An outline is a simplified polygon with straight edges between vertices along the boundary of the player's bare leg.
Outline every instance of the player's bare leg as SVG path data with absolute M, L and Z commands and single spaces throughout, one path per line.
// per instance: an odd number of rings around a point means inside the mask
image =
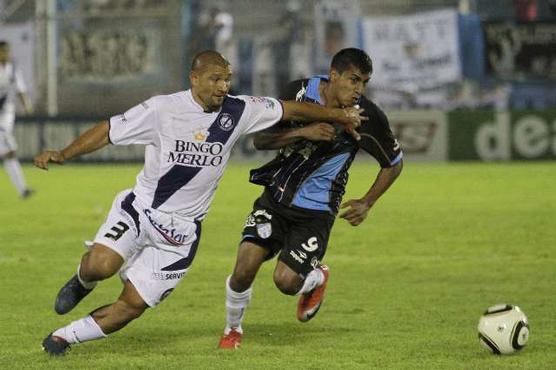
M 59 314 L 65 314 L 69 312 L 86 296 L 91 292 L 96 285 L 98 281 L 103 280 L 112 276 L 120 269 L 124 261 L 120 255 L 111 249 L 101 244 L 94 244 L 92 248 L 86 253 L 83 256 L 77 272 L 61 289 L 56 297 L 55 306 L 55 311 Z
M 26 184 L 23 172 L 19 161 L 16 156 L 15 151 L 10 151 L 3 156 L 4 166 L 7 173 L 20 195 L 22 199 L 25 199 L 32 195 L 34 191 L 28 188 Z
M 133 320 L 141 316 L 148 307 L 130 281 L 126 281 L 122 292 L 117 301 L 109 305 L 101 307 L 94 311 L 89 315 L 66 326 L 55 331 L 45 338 L 43 342 L 43 350 L 52 355 L 64 355 L 72 344 L 81 343 L 87 341 L 104 338 L 109 334 L 121 329 Z
M 324 294 L 329 276 L 329 271 L 327 265 L 320 265 L 309 273 L 304 279 L 298 274 L 283 262 L 279 260 L 274 271 L 274 281 L 279 290 L 283 293 L 289 295 L 300 295 L 297 310 L 297 316 L 298 320 L 304 322 L 308 321 L 315 316 L 320 308 L 324 298 Z
M 252 292 L 252 284 L 261 265 L 267 258 L 269 251 L 251 242 L 242 242 L 239 247 L 236 262 L 233 273 L 226 281 L 226 327 L 219 343 L 219 348 L 226 349 L 237 349 L 240 345 L 243 332 L 241 325 L 245 311 L 251 298 Z

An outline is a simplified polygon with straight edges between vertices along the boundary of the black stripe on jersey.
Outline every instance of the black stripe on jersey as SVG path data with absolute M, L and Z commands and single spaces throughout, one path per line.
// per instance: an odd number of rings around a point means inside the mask
M 219 114 L 209 128 L 209 135 L 206 141 L 210 143 L 219 142 L 224 146 L 237 126 L 245 109 L 245 101 L 227 96 L 224 101 Z M 202 167 L 190 167 L 175 165 L 164 175 L 159 180 L 153 199 L 152 208 L 157 208 L 165 202 L 177 191 L 184 186 L 196 176 L 201 171 Z
M 195 223 L 197 227 L 195 232 L 196 236 L 196 240 L 193 243 L 189 252 L 188 256 L 181 259 L 161 269 L 161 271 L 175 271 L 187 269 L 192 263 L 197 251 L 198 246 L 200 241 L 201 233 L 201 221 L 196 221 Z
M 135 224 L 137 231 L 138 236 L 140 233 L 140 225 L 139 214 L 136 209 L 132 205 L 136 197 L 134 193 L 130 192 L 124 199 L 121 203 L 121 207 L 133 220 Z

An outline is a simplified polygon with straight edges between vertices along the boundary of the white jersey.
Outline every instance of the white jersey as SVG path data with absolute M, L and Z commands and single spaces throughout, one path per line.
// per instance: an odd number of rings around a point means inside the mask
M 169 95 L 155 96 L 119 115 L 111 117 L 109 134 L 110 142 L 117 145 L 146 144 L 144 169 L 139 173 L 133 192 L 142 206 L 166 213 L 176 213 L 184 217 L 201 221 L 207 213 L 219 181 L 222 176 L 233 146 L 240 136 L 266 129 L 282 119 L 283 110 L 280 102 L 274 98 L 245 96 L 227 96 L 218 112 L 206 113 L 203 109 L 193 98 L 191 89 Z
M 13 129 L 13 125 L 15 118 L 15 97 L 16 93 L 26 93 L 26 88 L 22 76 L 19 70 L 16 69 L 13 63 L 8 62 L 4 65 L 0 63 L 0 129 L 7 131 L 11 131 Z

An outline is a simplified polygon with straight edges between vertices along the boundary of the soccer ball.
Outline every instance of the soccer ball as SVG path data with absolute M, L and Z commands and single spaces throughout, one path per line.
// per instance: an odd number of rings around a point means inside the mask
M 481 316 L 478 326 L 478 335 L 481 344 L 490 351 L 495 354 L 510 354 L 520 350 L 526 345 L 529 337 L 529 327 L 527 317 L 518 306 L 506 304 L 500 304 L 491 307 Z

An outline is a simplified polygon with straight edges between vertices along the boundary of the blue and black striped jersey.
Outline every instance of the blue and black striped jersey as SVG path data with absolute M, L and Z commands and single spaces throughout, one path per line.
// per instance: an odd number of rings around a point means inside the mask
M 348 179 L 348 170 L 357 152 L 361 148 L 373 156 L 379 163 L 381 167 L 390 167 L 398 163 L 402 157 L 402 151 L 390 128 L 388 120 L 383 111 L 363 96 L 358 105 L 364 109 L 364 115 L 369 117 L 358 130 L 362 138 L 358 142 L 349 134 L 343 131 L 342 125 L 336 125 L 338 133 L 332 142 L 302 140 L 295 142 L 280 150 L 276 158 L 259 168 L 251 171 L 250 182 L 265 186 L 266 193 L 278 203 L 299 208 L 316 211 L 323 211 L 333 214 L 337 214 Z M 327 76 L 316 76 L 310 79 L 298 80 L 290 83 L 280 99 L 311 102 L 322 104 L 319 92 L 319 84 Z M 280 130 L 300 127 L 299 122 L 283 121 L 268 130 Z

